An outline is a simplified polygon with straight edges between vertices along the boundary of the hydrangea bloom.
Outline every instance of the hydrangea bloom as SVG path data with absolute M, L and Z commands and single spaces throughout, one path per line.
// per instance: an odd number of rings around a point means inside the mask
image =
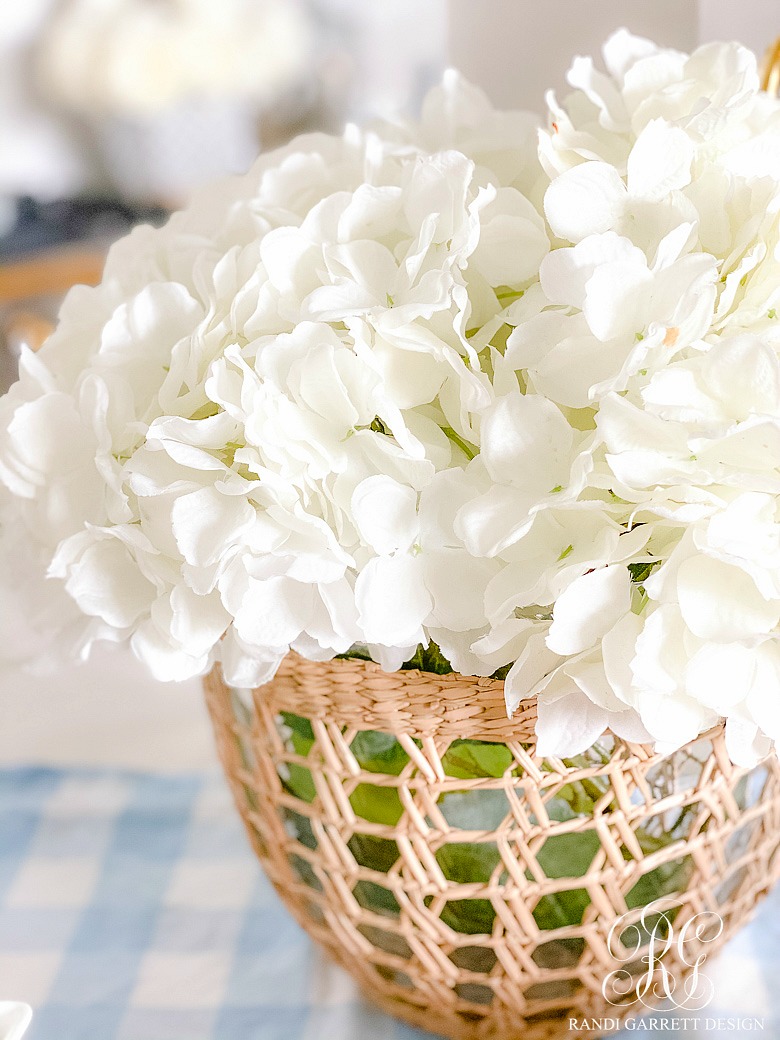
M 70 293 L 57 330 L 39 356 L 25 356 L 20 380 L 1 404 L 0 475 L 8 490 L 6 538 L 23 546 L 39 574 L 26 585 L 32 597 L 48 572 L 49 602 L 72 649 L 83 655 L 97 639 L 127 640 L 160 679 L 192 677 L 220 660 L 229 680 L 241 686 L 267 681 L 289 649 L 325 660 L 360 644 L 387 669 L 397 668 L 430 641 L 464 674 L 506 674 L 507 710 L 537 695 L 541 754 L 577 754 L 605 730 L 674 749 L 725 717 L 731 755 L 739 762 L 755 761 L 780 735 L 780 217 L 780 103 L 760 91 L 754 55 L 735 45 L 707 45 L 688 57 L 620 32 L 604 46 L 605 73 L 577 58 L 568 77 L 574 92 L 561 104 L 551 95 L 546 129 L 524 114 L 494 112 L 481 94 L 450 73 L 426 101 L 419 125 L 303 138 L 261 160 L 247 177 L 211 188 L 161 230 L 139 229 L 112 250 L 102 286 Z

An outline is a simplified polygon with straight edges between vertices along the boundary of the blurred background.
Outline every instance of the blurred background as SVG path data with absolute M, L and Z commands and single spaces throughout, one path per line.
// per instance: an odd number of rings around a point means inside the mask
M 575 53 L 597 53 L 603 40 L 620 25 L 686 51 L 709 39 L 738 38 L 761 54 L 780 32 L 777 6 L 764 0 L 634 0 L 394 0 L 382 3 L 365 0 L 2 0 L 0 7 L 0 389 L 11 384 L 21 344 L 39 344 L 69 284 L 98 280 L 106 247 L 138 221 L 160 222 L 201 183 L 222 173 L 245 171 L 260 150 L 273 148 L 305 129 L 340 130 L 346 121 L 415 111 L 424 93 L 450 64 L 486 90 L 497 105 L 542 110 L 545 87 L 565 88 L 564 73 Z M 196 683 L 159 689 L 131 658 L 104 652 L 83 668 L 61 673 L 56 680 L 32 678 L 7 659 L 0 668 L 0 762 L 94 762 L 153 768 L 195 768 L 214 760 Z

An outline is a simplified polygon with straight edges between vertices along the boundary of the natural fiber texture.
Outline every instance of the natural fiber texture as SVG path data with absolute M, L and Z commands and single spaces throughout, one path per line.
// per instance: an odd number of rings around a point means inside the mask
M 568 763 L 534 755 L 534 704 L 507 721 L 501 681 L 408 671 L 388 674 L 368 662 L 338 660 L 314 664 L 290 654 L 274 681 L 252 693 L 227 689 L 215 671 L 205 683 L 222 759 L 250 837 L 269 877 L 298 921 L 356 978 L 374 1001 L 401 1018 L 451 1037 L 538 1040 L 566 1035 L 569 1017 L 621 1017 L 642 1007 L 614 1007 L 602 996 L 602 981 L 619 966 L 608 950 L 609 931 L 617 917 L 627 914 L 626 923 L 639 919 L 644 891 L 661 891 L 677 932 L 696 914 L 712 909 L 724 919 L 723 934 L 705 948 L 708 957 L 744 922 L 780 871 L 780 769 L 774 754 L 752 772 L 731 764 L 720 727 L 668 758 L 608 736 L 600 746 Z M 464 740 L 506 744 L 506 769 L 468 779 L 455 763 Z M 467 844 L 496 861 L 489 877 L 467 883 L 452 878 L 453 851 L 468 857 Z M 358 733 L 369 730 L 387 734 L 394 766 L 360 760 Z M 310 738 L 297 744 L 280 718 L 311 720 Z M 572 868 L 561 871 L 545 853 L 546 849 L 572 847 Z M 663 959 L 678 984 L 685 973 L 674 945 Z M 548 910 L 574 906 L 576 919 L 557 927 Z M 646 969 L 640 954 L 629 968 L 637 980 Z M 576 792 L 589 792 L 588 809 L 577 809 Z M 552 807 L 575 805 L 567 820 Z M 388 797 L 398 810 L 383 821 Z

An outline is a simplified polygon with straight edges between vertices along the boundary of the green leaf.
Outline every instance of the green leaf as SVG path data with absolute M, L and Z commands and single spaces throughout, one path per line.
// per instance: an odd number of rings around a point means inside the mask
M 402 665 L 402 669 L 417 669 L 437 674 L 449 674 L 453 672 L 453 668 L 436 643 L 430 642 L 427 648 L 419 644 L 412 658 Z M 336 659 L 372 661 L 372 659 L 366 648 L 356 645 L 345 653 L 336 655 Z
M 349 799 L 353 809 L 359 816 L 368 821 L 393 826 L 397 824 L 403 812 L 403 807 L 397 790 L 393 787 L 381 787 L 371 784 L 359 784 Z
M 405 669 L 415 668 L 420 670 L 437 674 L 450 674 L 453 670 L 451 665 L 441 651 L 437 644 L 431 641 L 426 648 L 419 644 L 413 657 L 401 667 Z
M 547 878 L 566 878 L 581 877 L 586 874 L 600 846 L 600 838 L 594 829 L 580 832 L 553 835 L 547 839 L 537 853 L 537 859 Z
M 400 906 L 392 892 L 388 889 L 367 880 L 359 880 L 353 891 L 357 902 L 363 907 L 374 912 L 388 916 L 397 917 L 400 913 Z
M 288 778 L 283 780 L 283 786 L 289 793 L 300 799 L 309 803 L 313 802 L 316 796 L 316 790 L 310 770 L 295 763 L 289 763 L 287 767 L 289 773 Z
M 311 850 L 317 850 L 318 843 L 313 831 L 309 818 L 288 808 L 284 808 L 283 813 L 285 822 L 290 825 L 290 827 L 296 840 Z
M 539 928 L 544 931 L 566 926 L 575 926 L 581 924 L 586 908 L 591 903 L 586 889 L 575 889 L 542 897 L 533 911 L 533 915 Z
M 291 865 L 300 880 L 310 887 L 321 892 L 323 887 L 310 863 L 306 860 L 296 854 L 291 854 L 288 858 Z
M 491 902 L 485 899 L 463 899 L 450 901 L 444 905 L 441 915 L 441 920 L 456 932 L 467 934 L 491 934 L 496 916 L 495 910 Z M 431 897 L 426 897 L 426 903 L 431 902 Z
M 442 757 L 442 764 L 446 775 L 463 779 L 490 778 L 500 778 L 513 763 L 512 753 L 504 744 L 473 740 L 455 740 Z
M 594 807 L 609 787 L 609 780 L 603 776 L 590 779 L 572 782 L 562 787 L 555 796 L 546 803 L 549 819 L 561 821 L 577 816 L 586 817 L 592 817 L 594 813 Z M 568 816 L 563 808 L 564 803 L 568 808 Z
M 280 712 L 284 724 L 291 730 L 291 740 L 295 753 L 304 757 L 308 755 L 314 743 L 314 735 L 310 720 L 290 712 Z
M 399 858 L 399 850 L 396 842 L 392 840 L 361 833 L 354 833 L 348 842 L 348 846 L 358 864 L 372 870 L 387 873 Z
M 461 883 L 488 882 L 495 869 L 502 862 L 496 843 L 465 842 L 461 843 L 453 842 L 442 846 L 435 852 L 435 857 L 447 879 Z
M 693 869 L 693 862 L 690 856 L 663 864 L 643 875 L 629 891 L 626 896 L 626 905 L 631 909 L 648 905 L 658 899 L 686 891 Z
M 362 646 L 354 646 L 347 651 L 348 652 L 336 655 L 335 659 L 340 660 L 358 660 L 372 662 L 370 654 L 366 648 Z
M 350 746 L 352 752 L 361 767 L 370 772 L 392 775 L 399 775 L 409 761 L 409 756 L 403 749 L 395 736 L 391 734 L 370 730 L 357 733 Z
M 628 568 L 631 575 L 631 580 L 636 584 L 640 584 L 648 578 L 654 569 L 662 563 L 661 559 L 642 563 L 629 564 Z
M 488 831 L 497 829 L 510 812 L 509 800 L 502 789 L 478 789 L 476 790 L 448 792 L 440 796 L 438 806 L 449 826 L 455 829 L 473 831 Z

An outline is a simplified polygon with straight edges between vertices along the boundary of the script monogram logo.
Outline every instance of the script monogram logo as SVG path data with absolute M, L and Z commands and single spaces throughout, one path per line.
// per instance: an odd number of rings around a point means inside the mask
M 649 904 L 643 911 L 639 921 L 624 927 L 625 916 L 616 920 L 608 934 L 608 948 L 612 957 L 623 964 L 642 965 L 644 970 L 639 974 L 624 967 L 615 969 L 603 980 L 602 994 L 612 1005 L 625 1007 L 638 1003 L 653 1009 L 659 1000 L 666 999 L 677 1009 L 700 1010 L 710 1003 L 714 995 L 713 983 L 701 970 L 706 958 L 703 946 L 714 941 L 721 935 L 724 926 L 721 917 L 713 912 L 703 912 L 693 917 L 676 933 L 667 911 L 660 910 L 657 904 Z M 686 973 L 682 980 L 676 979 L 662 959 L 674 947 L 676 951 L 676 965 Z M 625 999 L 633 991 L 636 995 L 632 1002 Z

